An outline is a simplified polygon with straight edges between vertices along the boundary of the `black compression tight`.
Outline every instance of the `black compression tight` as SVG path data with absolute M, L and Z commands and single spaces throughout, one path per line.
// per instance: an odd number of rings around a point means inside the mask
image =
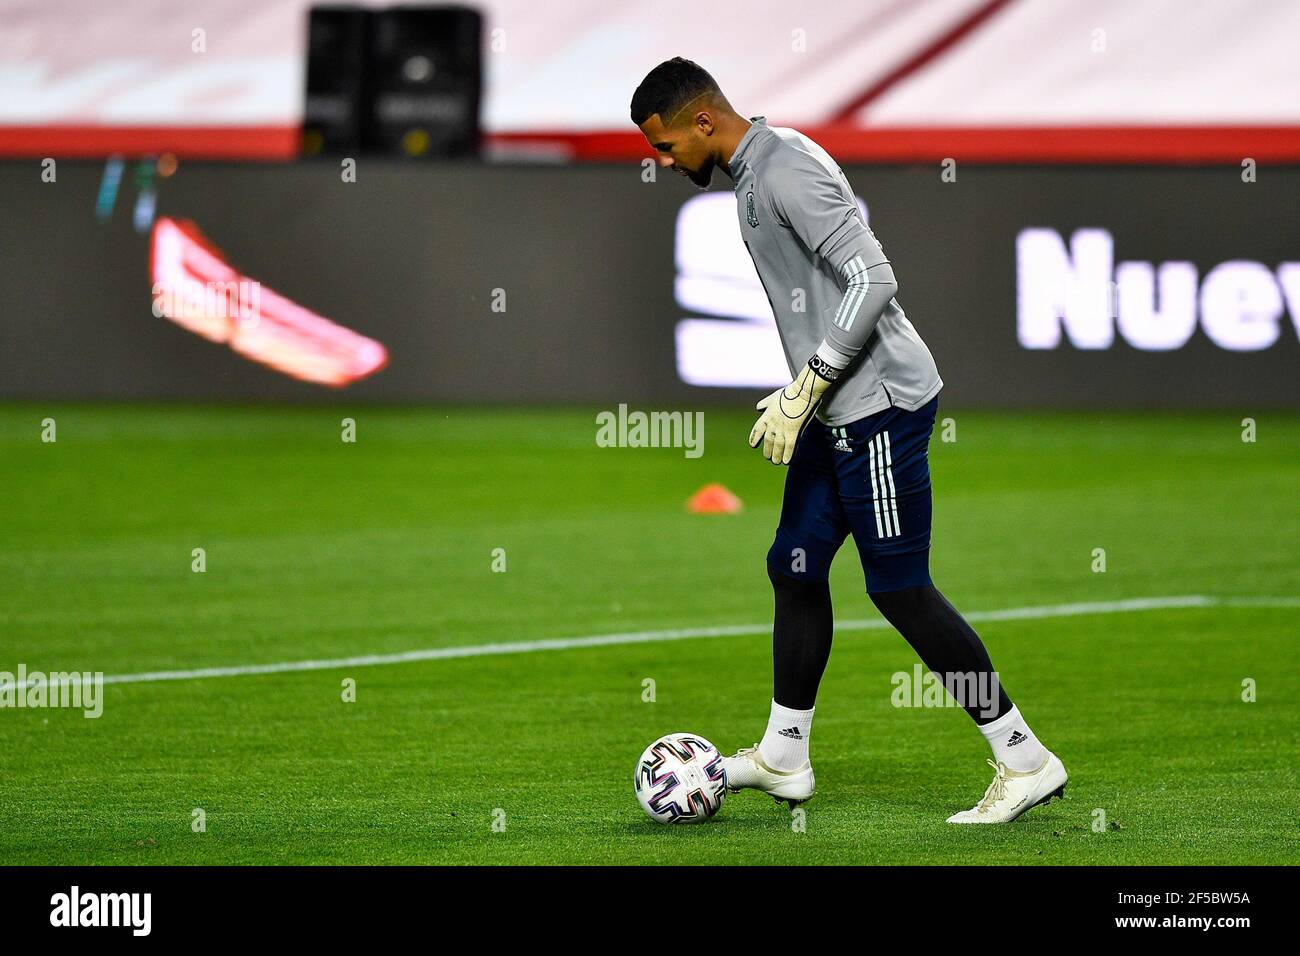
M 962 616 L 932 584 L 868 595 L 881 613 L 906 639 L 930 671 L 936 674 L 949 690 L 973 685 L 974 694 L 953 692 L 975 722 L 981 725 L 989 723 L 1011 710 L 1011 702 L 998 680 L 983 642 Z M 986 694 L 997 693 L 997 700 L 980 700 Z M 996 712 L 988 712 L 995 706 Z
M 902 634 L 928 668 L 951 690 L 956 680 L 974 678 L 976 689 L 997 689 L 996 713 L 990 713 L 989 700 L 963 700 L 964 707 L 977 724 L 986 724 L 1007 712 L 1012 704 L 997 679 L 984 643 L 960 614 L 932 584 L 868 594 L 885 619 Z M 798 710 L 812 709 L 830 653 L 833 634 L 833 613 L 828 582 L 798 580 L 768 566 L 776 602 L 773 634 L 774 698 L 779 705 Z
M 829 658 L 833 632 L 833 614 L 828 582 L 796 580 L 769 566 L 768 571 L 774 589 L 775 605 L 773 636 L 774 688 L 773 697 L 778 704 L 796 710 L 808 710 L 813 708 L 819 684 Z

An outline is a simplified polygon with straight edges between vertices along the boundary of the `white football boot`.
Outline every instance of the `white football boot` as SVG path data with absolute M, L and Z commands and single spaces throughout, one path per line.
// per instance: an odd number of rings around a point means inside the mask
M 815 780 L 811 764 L 807 763 L 797 770 L 785 772 L 775 770 L 764 764 L 756 743 L 753 747 L 740 749 L 734 756 L 724 758 L 723 764 L 729 792 L 737 792 L 742 789 L 755 789 L 773 796 L 777 803 L 785 802 L 792 808 L 812 797 L 815 791 Z
M 1019 772 L 1011 770 L 1004 764 L 991 759 L 987 761 L 995 770 L 995 777 L 982 799 L 972 809 L 953 814 L 946 822 L 956 824 L 1009 823 L 1037 805 L 1048 803 L 1054 797 L 1063 797 L 1068 777 L 1062 762 L 1050 751 L 1042 766 L 1035 771 Z

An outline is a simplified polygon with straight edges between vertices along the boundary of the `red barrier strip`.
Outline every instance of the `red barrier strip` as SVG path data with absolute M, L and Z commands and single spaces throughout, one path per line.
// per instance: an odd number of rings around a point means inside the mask
M 841 163 L 932 163 L 951 157 L 960 162 L 999 164 L 1075 163 L 1084 164 L 1238 164 L 1248 156 L 1261 163 L 1300 163 L 1300 126 L 1116 127 L 1005 127 L 871 128 L 828 126 L 800 128 Z M 564 150 L 572 159 L 592 161 L 639 160 L 652 154 L 642 135 L 636 131 L 577 133 L 502 133 L 488 138 L 494 146 L 509 146 L 516 152 L 527 146 Z
M 300 153 L 300 129 L 296 126 L 171 127 L 98 125 L 47 125 L 30 127 L 0 126 L 0 156 L 99 159 L 118 153 L 130 157 L 171 152 L 188 159 L 289 161 Z
M 1238 164 L 1247 156 L 1261 163 L 1300 163 L 1300 126 L 1166 126 L 857 128 L 837 125 L 800 128 L 842 163 L 932 163 L 951 157 L 959 162 L 1001 164 Z M 0 127 L 0 157 L 103 158 L 114 153 L 133 156 L 171 151 L 186 159 L 285 161 L 298 157 L 298 127 L 164 128 L 128 127 Z M 496 133 L 485 137 L 489 149 L 520 157 L 533 150 L 544 157 L 593 162 L 638 161 L 652 154 L 640 132 L 626 131 Z

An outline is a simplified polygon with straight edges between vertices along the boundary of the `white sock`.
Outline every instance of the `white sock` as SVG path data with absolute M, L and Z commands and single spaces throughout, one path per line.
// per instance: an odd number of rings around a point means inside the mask
M 978 728 L 992 748 L 994 759 L 1005 764 L 1010 770 L 1021 772 L 1035 771 L 1042 766 L 1047 756 L 1047 751 L 1027 725 L 1017 707 L 1013 706 L 1006 714 L 992 722 Z
M 767 729 L 759 745 L 759 754 L 766 766 L 779 771 L 792 771 L 800 769 L 809 759 L 809 740 L 813 716 L 815 708 L 804 711 L 784 707 L 773 700 Z

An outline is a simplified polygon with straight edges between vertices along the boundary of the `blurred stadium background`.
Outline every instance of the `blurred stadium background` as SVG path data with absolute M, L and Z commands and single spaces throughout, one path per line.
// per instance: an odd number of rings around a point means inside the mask
M 1019 407 L 1292 405 L 1300 310 L 1295 204 L 1300 149 L 1300 102 L 1289 44 L 1300 31 L 1300 9 L 1290 2 L 1109 3 L 949 0 L 812 5 L 793 18 L 782 3 L 723 4 L 700 29 L 645 4 L 497 2 L 470 9 L 334 8 L 318 12 L 309 35 L 309 5 L 291 1 L 178 4 L 5 1 L 0 54 L 0 168 L 7 296 L 60 318 L 13 328 L 0 361 L 0 389 L 10 397 L 317 398 L 322 394 L 148 318 L 150 252 L 157 220 L 191 220 L 242 274 L 383 345 L 392 361 L 348 394 L 374 400 L 738 402 L 725 386 L 775 386 L 785 374 L 763 297 L 721 194 L 695 197 L 640 177 L 647 147 L 626 116 L 630 93 L 649 66 L 673 50 L 707 63 L 740 109 L 810 132 L 844 164 L 903 273 L 906 307 L 930 334 L 954 403 Z M 31 178 L 45 157 L 57 161 L 57 184 Z M 345 157 L 364 164 L 350 183 L 339 169 Z M 601 363 L 573 343 L 599 343 Z
M 0 792 L 0 862 L 1275 862 L 1294 857 L 1295 627 L 1300 341 L 1300 5 L 1286 0 L 863 0 L 851 3 L 726 2 L 685 10 L 647 2 L 493 0 L 468 7 L 312 6 L 303 0 L 0 0 L 0 540 L 0 668 L 76 668 L 118 675 L 100 722 L 62 714 L 0 714 L 0 774 L 25 785 Z M 797 847 L 765 827 L 772 808 L 736 799 L 731 830 L 665 838 L 641 825 L 627 782 L 633 757 L 659 732 L 694 729 L 726 748 L 748 744 L 766 706 L 768 590 L 761 569 L 779 501 L 779 477 L 742 444 L 756 396 L 788 379 L 766 301 L 742 246 L 725 180 L 703 194 L 647 175 L 648 147 L 627 118 L 630 94 L 653 64 L 679 54 L 705 65 L 741 112 L 806 131 L 842 163 L 897 269 L 901 303 L 937 357 L 958 441 L 935 446 L 937 574 L 959 607 L 980 611 L 1170 597 L 1182 602 L 1123 617 L 987 624 L 986 636 L 1061 747 L 1092 763 L 1070 807 L 1025 823 L 1026 845 L 943 831 L 943 816 L 985 784 L 977 750 L 952 715 L 910 715 L 906 741 L 874 749 L 903 718 L 889 706 L 887 674 L 912 666 L 902 640 L 844 632 L 827 682 L 823 825 Z M 355 711 L 338 710 L 339 669 L 275 672 L 276 664 L 556 638 L 750 625 L 731 645 L 706 640 L 369 668 Z M 594 413 L 628 406 L 706 411 L 706 453 L 596 448 Z M 692 517 L 681 502 L 707 482 L 723 482 L 746 504 L 738 516 Z M 272 673 L 206 681 L 132 675 L 266 664 Z M 870 614 L 846 558 L 835 570 L 844 618 Z M 1116 807 L 1126 831 L 1091 839 L 1092 808 Z M 1242 715 L 1240 682 L 1271 679 L 1269 701 Z M 204 806 L 216 823 L 206 844 L 191 839 L 190 810 Z M 514 840 L 484 840 L 495 807 L 509 813 Z M 588 779 L 567 776 L 573 753 L 586 751 Z M 920 768 L 933 784 L 926 794 L 901 787 Z M 660 703 L 642 702 L 643 678 L 658 680 Z M 343 417 L 355 422 L 356 445 L 338 440 Z M 210 569 L 192 573 L 192 549 L 203 547 Z

